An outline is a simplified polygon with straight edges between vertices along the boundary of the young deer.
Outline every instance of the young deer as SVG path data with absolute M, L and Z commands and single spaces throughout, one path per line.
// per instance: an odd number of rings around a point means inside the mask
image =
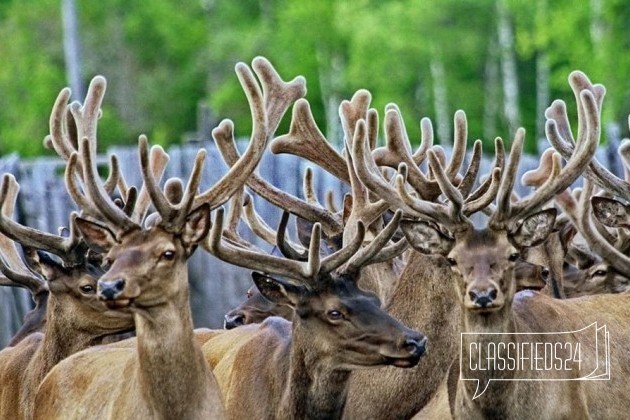
M 71 154 L 68 162 L 67 179 L 74 179 L 81 168 L 85 194 L 75 187 L 74 196 L 106 223 L 79 218 L 76 223 L 92 249 L 105 253 L 104 262 L 110 266 L 98 282 L 98 295 L 109 307 L 132 312 L 136 324 L 137 338 L 134 347 L 113 346 L 80 353 L 58 365 L 41 384 L 37 398 L 35 418 L 102 417 L 129 418 L 223 418 L 224 410 L 220 393 L 193 333 L 190 309 L 186 261 L 206 235 L 210 226 L 209 212 L 229 199 L 241 186 L 258 164 L 270 136 L 288 106 L 306 91 L 301 77 L 290 83 L 283 83 L 268 61 L 257 57 L 253 66 L 262 83 L 262 91 L 251 70 L 240 62 L 236 67 L 237 75 L 246 93 L 254 120 L 250 146 L 241 159 L 224 177 L 203 193 L 197 194 L 205 151 L 199 151 L 189 182 L 184 190 L 180 180 L 168 180 L 162 192 L 149 161 L 147 139 L 142 135 L 139 144 L 143 186 L 157 211 L 156 217 L 149 217 L 144 227 L 129 216 L 126 210 L 133 210 L 133 199 L 122 210 L 109 199 L 98 177 L 94 160 L 95 138 L 85 137 L 79 144 L 83 165 L 78 167 L 75 151 Z M 226 120 L 212 134 L 233 140 L 233 125 Z
M 44 297 L 45 307 L 45 333 L 36 332 L 0 352 L 0 418 L 31 418 L 36 390 L 47 373 L 59 362 L 69 356 L 92 345 L 100 344 L 105 337 L 134 328 L 131 316 L 110 310 L 97 300 L 96 293 L 98 276 L 103 273 L 99 267 L 88 260 L 86 254 L 87 250 L 71 220 L 70 237 L 64 238 L 19 225 L 11 219 L 19 187 L 13 176 L 8 174 L 3 177 L 0 192 L 2 207 L 0 214 L 0 231 L 28 247 L 25 253 L 29 266 L 23 263 L 14 242 L 0 234 L 0 269 L 14 286 L 26 287 L 35 296 Z M 36 249 L 53 253 L 59 256 L 64 263 L 57 262 L 44 252 L 38 253 Z
M 286 276 L 290 280 L 282 280 L 256 272 L 252 275 L 260 294 L 276 304 L 290 307 L 295 313 L 292 323 L 273 316 L 262 323 L 229 331 L 203 345 L 206 356 L 215 366 L 214 371 L 222 387 L 228 418 L 267 418 L 290 419 L 340 418 L 344 407 L 350 370 L 385 365 L 415 367 L 425 350 L 426 337 L 406 327 L 383 311 L 376 296 L 357 287 L 359 269 L 370 262 L 395 233 L 401 216 L 400 211 L 370 244 L 361 248 L 365 233 L 363 224 L 358 222 L 356 236 L 338 251 L 325 258 L 320 258 L 320 224 L 314 224 L 307 261 L 299 261 L 263 254 L 222 240 L 223 214 L 219 210 L 206 246 L 212 254 L 225 261 L 259 271 Z M 217 361 L 213 349 L 225 350 L 216 341 L 239 344 L 230 348 Z

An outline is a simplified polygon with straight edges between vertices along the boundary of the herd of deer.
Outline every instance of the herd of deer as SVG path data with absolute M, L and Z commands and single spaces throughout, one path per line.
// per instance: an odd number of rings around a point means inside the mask
M 285 83 L 265 58 L 255 58 L 251 67 L 241 63 L 235 69 L 251 109 L 253 125 L 249 146 L 241 156 L 235 146 L 233 122 L 225 120 L 211 133 L 230 170 L 208 190 L 199 191 L 205 150 L 200 150 L 187 183 L 175 178 L 160 182 L 170 157 L 140 135 L 139 156 L 142 186 L 128 185 L 113 154 L 105 181 L 99 174 L 96 161 L 97 129 L 106 82 L 95 76 L 83 104 L 69 101 L 69 89 L 62 90 L 54 104 L 46 144 L 66 161 L 65 179 L 68 193 L 78 208 L 58 236 L 21 225 L 13 219 L 19 186 L 12 174 L 5 174 L 0 188 L 0 285 L 26 287 L 37 304 L 8 347 L 0 352 L 0 418 L 53 419 L 90 418 L 229 419 L 578 418 L 622 418 L 630 404 L 630 297 L 623 292 L 630 290 L 630 211 L 621 201 L 630 201 L 630 181 L 614 176 L 593 158 L 600 139 L 600 113 L 605 90 L 575 71 L 569 79 L 577 103 L 578 129 L 571 128 L 564 102 L 556 100 L 546 111 L 546 133 L 552 147 L 541 156 L 539 168 L 524 175 L 520 182 L 534 188 L 530 196 L 521 198 L 512 193 L 525 134 L 518 129 L 506 158 L 503 140 L 496 138 L 494 163 L 488 174 L 480 174 L 481 141 L 475 141 L 471 156 L 466 159 L 467 125 L 463 111 L 456 112 L 452 156 L 434 144 L 430 120 L 421 120 L 421 146 L 413 153 L 398 107 L 387 105 L 384 120 L 385 147 L 377 147 L 380 120 L 367 91 L 361 90 L 339 107 L 346 148 L 339 154 L 324 138 L 311 115 L 303 77 Z M 516 343 L 523 335 L 579 330 L 596 321 L 610 330 L 610 381 L 537 381 L 537 372 L 486 370 L 481 378 L 506 380 L 491 383 L 484 394 L 474 399 L 475 383 L 459 380 L 459 334 L 505 333 Z M 225 330 L 192 329 L 186 263 L 198 246 L 224 261 L 253 270 L 248 300 L 225 316 Z M 324 206 L 316 199 L 310 170 L 304 176 L 304 200 L 283 192 L 260 177 L 255 170 L 268 146 L 275 153 L 292 153 L 318 165 L 350 186 L 340 210 L 330 198 Z M 257 214 L 246 187 L 285 212 L 276 231 Z M 241 218 L 258 237 L 275 247 L 269 255 L 239 236 Z M 280 121 L 293 105 L 289 134 L 276 136 Z M 296 218 L 298 242 L 286 233 L 291 214 Z M 595 354 L 596 339 L 582 340 L 583 354 Z M 630 168 L 630 142 L 618 150 Z M 569 189 L 582 176 L 583 189 Z

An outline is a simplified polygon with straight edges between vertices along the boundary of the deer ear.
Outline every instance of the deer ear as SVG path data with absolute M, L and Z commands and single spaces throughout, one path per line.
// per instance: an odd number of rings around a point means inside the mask
M 425 254 L 434 254 L 447 255 L 452 249 L 455 243 L 455 240 L 444 235 L 435 225 L 422 221 L 401 220 L 400 226 L 407 240 L 415 250 Z
M 627 206 L 616 200 L 603 197 L 592 197 L 591 202 L 596 218 L 603 224 L 610 227 L 629 227 L 630 216 L 628 206 Z
M 543 210 L 528 216 L 523 221 L 518 227 L 515 232 L 511 232 L 508 236 L 515 246 L 522 248 L 530 247 L 538 245 L 546 240 L 553 230 L 557 213 L 556 209 L 552 208 Z
M 49 282 L 58 278 L 61 274 L 66 273 L 61 263 L 57 262 L 52 256 L 42 251 L 38 251 L 29 247 L 23 247 L 25 261 L 29 268 L 34 271 L 40 274 Z
M 104 253 L 106 252 L 117 243 L 114 233 L 108 228 L 95 222 L 94 222 L 78 217 L 76 219 L 76 224 L 88 246 L 96 253 Z
M 181 237 L 184 244 L 188 247 L 195 245 L 205 238 L 210 228 L 210 207 L 208 203 L 204 203 L 190 213 L 187 217 Z
M 289 306 L 295 308 L 300 297 L 302 295 L 306 292 L 306 288 L 304 286 L 300 286 L 256 272 L 252 272 L 252 277 L 255 284 L 258 289 L 263 296 L 272 302 L 281 305 Z

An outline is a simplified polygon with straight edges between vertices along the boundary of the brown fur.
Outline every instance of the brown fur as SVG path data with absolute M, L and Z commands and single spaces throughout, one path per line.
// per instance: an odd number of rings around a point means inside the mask
M 106 335 L 134 327 L 131 316 L 107 310 L 105 306 L 96 301 L 95 294 L 82 294 L 79 287 L 90 283 L 96 289 L 96 279 L 88 274 L 81 268 L 69 270 L 51 266 L 47 268 L 48 278 L 51 291 L 48 300 L 46 316 L 46 333 L 33 333 L 14 346 L 7 348 L 0 352 L 0 418 L 31 418 L 36 389 L 45 376 L 58 362 L 75 353 L 88 347 L 99 343 Z
M 329 286 L 321 285 L 300 300 L 293 323 L 277 317 L 269 317 L 261 324 L 251 324 L 228 331 L 208 341 L 203 349 L 209 363 L 214 366 L 214 372 L 223 391 L 228 418 L 328 419 L 340 418 L 344 406 L 350 369 L 387 364 L 389 358 L 409 357 L 403 343 L 411 337 L 420 337 L 384 313 L 372 296 L 360 291 L 352 284 L 327 280 Z M 329 308 L 347 308 L 348 322 L 327 321 L 326 314 Z
M 194 212 L 188 218 L 190 225 L 181 237 L 157 227 L 144 231 L 136 229 L 116 240 L 112 234 L 94 224 L 81 225 L 84 235 L 109 250 L 106 259 L 112 261 L 111 268 L 99 281 L 99 286 L 112 279 L 125 279 L 125 288 L 116 298 L 119 303 L 131 298 L 129 309 L 133 312 L 137 335 L 135 339 L 136 347 L 110 346 L 92 348 L 79 353 L 58 364 L 47 376 L 38 389 L 35 418 L 46 419 L 91 418 L 185 418 L 190 419 L 223 418 L 224 413 L 220 393 L 193 332 L 190 309 L 186 262 L 192 251 L 195 243 L 207 233 L 208 206 L 196 211 L 206 212 L 200 216 Z

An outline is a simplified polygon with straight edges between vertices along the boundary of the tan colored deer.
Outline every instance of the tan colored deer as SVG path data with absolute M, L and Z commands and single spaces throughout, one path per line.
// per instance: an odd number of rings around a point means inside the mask
M 439 348 L 440 352 L 429 352 L 417 368 L 406 370 L 382 368 L 377 376 L 371 372 L 357 371 L 351 376 L 346 412 L 347 418 L 403 418 L 411 416 L 428 401 L 440 382 L 456 351 L 456 330 L 459 325 L 458 307 L 452 305 L 456 294 L 447 280 L 453 275 L 441 259 L 412 252 L 402 273 L 392 282 L 385 305 L 389 313 L 416 329 L 426 331 L 432 348 Z M 428 118 L 422 121 L 422 145 L 412 156 L 399 111 L 393 106 L 388 108 L 386 119 L 386 147 L 374 149 L 378 132 L 377 112 L 369 108 L 370 94 L 362 89 L 349 101 L 345 101 L 340 110 L 348 145 L 352 145 L 356 122 L 362 119 L 366 120 L 369 147 L 374 157 L 373 169 L 380 174 L 377 164 L 397 168 L 401 161 L 415 167 L 425 160 L 427 150 L 431 148 L 433 139 L 432 129 Z M 288 135 L 274 140 L 271 145 L 272 151 L 296 154 L 312 161 L 342 179 L 355 172 L 362 184 L 361 189 L 372 194 L 387 187 L 387 180 L 382 178 L 376 190 L 366 177 L 365 165 L 353 158 L 353 172 L 343 171 L 344 158 L 334 153 L 315 124 L 306 101 L 300 100 L 294 108 L 292 127 Z M 497 175 L 491 177 L 473 192 L 472 188 L 478 172 L 481 143 L 476 141 L 471 162 L 462 178 L 458 172 L 464 159 L 466 136 L 466 123 L 464 113 L 458 112 L 455 118 L 455 147 L 449 166 L 449 175 L 461 182 L 462 190 L 478 208 L 483 208 L 492 198 L 498 186 Z M 416 169 L 409 177 L 414 180 L 417 192 L 436 198 L 440 193 L 437 183 Z M 502 141 L 497 141 L 496 167 L 501 169 L 503 162 Z M 376 198 L 385 198 L 395 209 L 400 201 L 377 193 Z M 307 211 L 295 212 L 308 218 Z M 256 190 L 263 196 L 265 191 Z M 290 211 L 293 205 L 286 205 Z
M 564 228 L 555 235 L 563 239 L 547 243 L 555 244 L 562 242 L 561 246 L 555 245 L 555 252 L 547 252 L 546 256 L 555 257 L 553 272 L 558 272 L 560 266 L 559 284 L 565 297 L 575 297 L 603 293 L 619 293 L 627 291 L 630 281 L 629 267 L 627 260 L 628 240 L 625 205 L 613 199 L 601 197 L 593 197 L 594 223 L 599 233 L 598 237 L 609 244 L 602 244 L 592 236 L 579 235 L 574 239 L 579 222 L 577 197 L 580 190 L 572 191 L 568 189 L 555 197 L 555 201 L 563 210 Z M 541 156 L 539 168 L 524 175 L 522 183 L 539 188 L 550 175 L 553 164 L 553 149 L 549 149 Z M 619 154 L 623 157 L 624 144 L 619 148 Z M 608 180 L 601 180 L 599 184 L 604 184 Z M 620 183 L 627 182 L 616 178 Z M 618 252 L 611 252 L 612 247 Z
M 452 305 L 458 298 L 453 285 L 457 279 L 441 256 L 422 256 L 418 253 L 413 253 L 400 279 L 399 288 L 394 294 L 388 309 L 393 315 L 415 327 L 423 329 L 432 343 L 439 341 L 439 347 L 443 350 L 437 355 L 430 352 L 427 356 L 427 364 L 422 364 L 413 371 L 405 372 L 387 371 L 371 377 L 360 372 L 353 375 L 346 412 L 347 418 L 385 418 L 389 416 L 400 418 L 408 417 L 427 403 L 437 388 L 458 351 L 457 347 L 460 323 L 459 307 Z M 370 140 L 354 142 L 352 151 L 359 178 L 377 197 L 384 198 L 393 205 L 404 210 L 411 217 L 420 215 L 380 175 L 376 159 L 380 154 L 368 152 Z M 453 157 L 446 170 L 448 179 L 457 186 L 464 200 L 466 216 L 484 208 L 489 202 L 485 198 L 494 199 L 502 164 L 497 164 L 495 169 L 487 178 L 487 185 L 475 194 L 471 194 L 467 183 L 459 182 L 456 178 L 459 159 Z M 380 159 L 395 166 L 397 162 L 405 162 L 410 172 L 420 172 L 416 169 L 417 161 L 410 153 L 408 146 L 396 147 L 389 146 L 389 150 L 395 150 L 404 158 Z M 433 185 L 419 189 L 409 178 L 414 193 L 426 203 L 434 201 L 441 191 L 435 179 L 428 179 Z M 361 136 L 370 138 L 373 124 L 367 120 L 356 125 L 362 130 Z M 456 128 L 465 139 L 465 121 L 456 119 Z M 395 109 L 389 108 L 389 119 L 400 120 Z M 497 149 L 498 158 L 504 155 L 499 141 Z M 401 128 L 398 137 L 407 138 Z M 485 197 L 480 207 L 480 194 Z M 419 173 L 414 176 L 424 181 Z M 385 128 L 388 133 L 395 130 Z M 419 284 L 427 284 L 420 289 Z
M 291 281 L 281 280 L 255 272 L 252 277 L 261 294 L 277 304 L 288 306 L 295 311 L 292 324 L 274 316 L 260 324 L 228 331 L 217 340 L 209 340 L 203 348 L 210 363 L 216 363 L 214 371 L 222 387 L 228 418 L 272 418 L 285 419 L 340 418 L 344 407 L 350 370 L 390 364 L 399 367 L 414 367 L 425 350 L 426 337 L 409 329 L 383 311 L 376 296 L 357 287 L 360 268 L 371 262 L 396 231 L 401 214 L 397 214 L 370 244 L 361 248 L 365 234 L 364 223 L 358 222 L 356 236 L 338 251 L 324 258 L 320 258 L 320 224 L 314 224 L 307 261 L 299 261 L 260 253 L 221 239 L 223 220 L 219 211 L 207 244 L 208 251 L 222 260 L 262 272 L 285 276 Z M 238 343 L 226 353 L 216 341 Z M 223 353 L 218 361 L 213 352 L 216 348 Z
M 19 187 L 13 176 L 8 174 L 3 177 L 0 195 L 2 210 L 0 217 L 0 230 L 29 247 L 25 253 L 30 266 L 24 264 L 14 243 L 6 237 L 0 235 L 0 269 L 14 286 L 27 287 L 34 296 L 45 296 L 45 334 L 38 332 L 29 335 L 14 345 L 0 352 L 0 418 L 31 418 L 36 390 L 43 378 L 58 362 L 71 355 L 90 346 L 101 343 L 104 337 L 134 328 L 131 315 L 109 310 L 96 297 L 97 280 L 102 271 L 87 259 L 85 245 L 80 239 L 71 219 L 71 234 L 67 239 L 19 225 L 11 219 Z M 44 253 L 39 254 L 36 250 L 44 250 L 58 255 L 66 265 L 56 261 Z
M 538 210 L 552 195 L 563 191 L 590 161 L 590 156 L 599 138 L 599 110 L 595 95 L 590 89 L 584 89 L 578 96 L 586 122 L 571 160 L 561 171 L 558 159 L 554 159 L 554 169 L 548 181 L 531 197 L 515 203 L 509 201 L 523 136 L 517 136 L 499 194 L 498 205 L 484 230 L 473 229 L 464 217 L 450 222 L 437 212 L 461 208 L 461 198 L 454 193 L 437 159 L 431 158 L 434 171 L 451 203 L 449 207 L 440 209 L 425 205 L 427 217 L 442 228 L 428 221 L 411 223 L 407 228 L 416 232 L 415 246 L 428 252 L 444 254 L 459 279 L 456 284 L 463 314 L 462 321 L 463 331 L 476 333 L 491 332 L 511 333 L 526 332 L 533 333 L 533 341 L 546 343 L 546 336 L 535 334 L 547 332 L 576 331 L 596 321 L 616 331 L 617 337 L 610 339 L 611 370 L 619 373 L 609 381 L 594 382 L 588 381 L 526 382 L 513 379 L 536 378 L 538 373 L 534 371 L 525 376 L 519 376 L 520 371 L 487 370 L 478 379 L 512 379 L 500 384 L 492 382 L 484 394 L 473 400 L 475 385 L 469 381 L 460 381 L 454 390 L 446 378 L 436 398 L 437 403 L 429 405 L 417 418 L 442 417 L 450 411 L 454 418 L 521 418 L 525 417 L 558 418 L 615 418 L 622 415 L 628 403 L 626 367 L 629 357 L 624 347 L 629 335 L 625 321 L 630 314 L 630 295 L 602 295 L 579 299 L 553 300 L 542 294 L 529 293 L 514 297 L 513 260 L 523 246 L 540 241 L 551 231 L 556 209 Z M 590 183 L 586 182 L 577 229 L 589 236 L 595 228 L 585 226 L 590 219 Z M 580 338 L 583 354 L 595 354 L 597 338 Z M 547 131 L 556 129 L 556 120 L 548 120 Z M 403 184 L 399 178 L 399 191 L 406 197 Z M 517 334 L 511 339 L 517 342 L 522 338 Z M 477 341 L 484 343 L 484 335 L 479 335 Z M 457 394 L 445 396 L 444 389 Z M 465 348 L 463 360 L 468 360 Z M 584 77 L 574 73 L 572 77 Z
M 300 77 L 289 83 L 283 83 L 267 59 L 258 58 L 252 63 L 262 85 L 262 90 L 250 68 L 240 62 L 235 68 L 246 94 L 253 116 L 253 128 L 250 146 L 241 159 L 225 176 L 203 193 L 197 194 L 205 151 L 199 151 L 186 189 L 179 180 L 168 180 L 162 192 L 151 166 L 146 138 L 141 136 L 139 144 L 141 168 L 145 188 L 157 212 L 157 217 L 149 217 L 143 227 L 126 212 L 133 209 L 133 199 L 122 210 L 109 199 L 98 177 L 94 159 L 95 137 L 86 136 L 79 144 L 83 165 L 77 166 L 76 151 L 70 154 L 66 179 L 70 181 L 76 200 L 84 203 L 90 214 L 98 213 L 100 222 L 78 217 L 77 224 L 86 240 L 94 250 L 106 253 L 104 260 L 110 267 L 98 282 L 98 295 L 109 307 L 133 313 L 137 334 L 134 347 L 113 346 L 80 353 L 56 366 L 41 384 L 37 398 L 35 418 L 76 418 L 95 417 L 126 418 L 222 418 L 224 414 L 220 393 L 193 333 L 189 302 L 186 262 L 208 231 L 210 223 L 209 212 L 229 199 L 241 186 L 258 164 L 269 137 L 292 102 L 306 91 Z M 231 121 L 224 121 L 212 134 L 233 140 L 233 127 Z M 77 178 L 83 178 L 84 193 L 78 187 Z

